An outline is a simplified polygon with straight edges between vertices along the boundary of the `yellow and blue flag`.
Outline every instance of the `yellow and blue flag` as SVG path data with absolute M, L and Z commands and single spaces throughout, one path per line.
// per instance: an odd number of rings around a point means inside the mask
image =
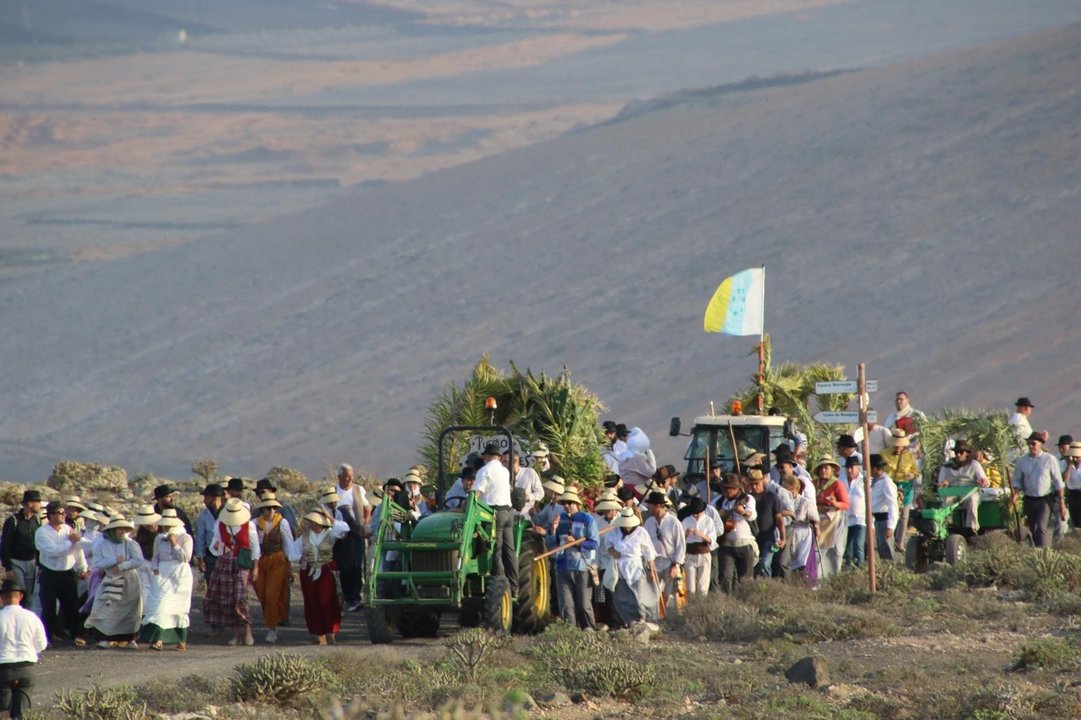
M 742 271 L 725 279 L 716 290 L 706 309 L 704 320 L 704 328 L 707 333 L 720 333 L 738 336 L 761 335 L 764 331 L 764 267 Z

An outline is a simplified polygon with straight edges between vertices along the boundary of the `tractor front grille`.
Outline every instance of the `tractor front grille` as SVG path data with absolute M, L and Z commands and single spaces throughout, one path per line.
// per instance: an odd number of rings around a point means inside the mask
M 417 572 L 452 572 L 458 570 L 459 550 L 440 551 L 434 550 L 415 550 L 410 552 L 411 570 Z

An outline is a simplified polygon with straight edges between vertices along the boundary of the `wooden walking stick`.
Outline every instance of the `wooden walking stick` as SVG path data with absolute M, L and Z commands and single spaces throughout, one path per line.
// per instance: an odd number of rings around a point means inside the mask
M 742 476 L 743 475 L 733 427 L 730 419 L 728 422 L 728 427 L 735 465 L 736 470 L 738 475 Z
M 578 545 L 590 538 L 582 537 L 584 538 L 579 538 L 546 551 L 534 557 L 534 561 L 546 558 L 552 555 L 567 549 Z M 615 529 L 615 525 L 611 525 L 599 531 L 598 535 L 603 535 Z

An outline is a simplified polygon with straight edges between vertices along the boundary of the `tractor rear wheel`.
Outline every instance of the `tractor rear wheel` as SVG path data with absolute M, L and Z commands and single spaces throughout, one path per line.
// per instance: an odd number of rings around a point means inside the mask
M 956 565 L 962 562 L 965 558 L 967 554 L 967 543 L 963 536 L 956 534 L 952 534 L 946 539 L 945 550 L 945 559 L 948 564 L 952 565 Z
M 492 576 L 488 580 L 484 601 L 484 623 L 487 628 L 500 633 L 507 633 L 511 629 L 513 617 L 513 601 L 509 581 L 504 576 Z
M 927 572 L 928 564 L 927 553 L 919 536 L 912 536 L 907 541 L 905 545 L 905 563 L 906 567 L 914 572 L 919 573 Z
M 393 641 L 395 626 L 392 608 L 384 606 L 368 607 L 365 611 L 369 637 L 371 644 L 388 644 Z
M 535 559 L 543 550 L 543 541 L 535 536 L 533 541 L 528 542 L 523 538 L 522 548 L 519 554 L 518 581 L 517 595 L 513 617 L 513 631 L 522 634 L 535 634 L 543 631 L 547 624 L 550 614 L 550 567 L 547 559 Z
M 398 630 L 403 638 L 426 637 L 437 637 L 441 617 L 439 611 L 427 610 L 401 610 L 398 622 Z

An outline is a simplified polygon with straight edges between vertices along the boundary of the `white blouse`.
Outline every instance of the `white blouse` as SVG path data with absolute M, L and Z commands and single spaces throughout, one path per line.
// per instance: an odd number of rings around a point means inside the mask
M 620 575 L 629 585 L 634 586 L 643 574 L 643 562 L 652 561 L 656 558 L 656 551 L 646 531 L 640 526 L 625 536 L 619 528 L 610 533 L 609 546 L 617 552 L 616 564 Z
M 161 562 L 170 562 L 185 563 L 190 562 L 193 552 L 193 546 L 194 542 L 192 536 L 184 532 L 175 536 L 178 544 L 174 547 L 166 534 L 159 534 L 155 540 L 152 559 L 150 563 L 152 570 L 157 571 Z
M 103 535 L 94 540 L 92 568 L 98 570 L 107 571 L 113 568 L 117 568 L 122 571 L 139 568 L 143 563 L 144 558 L 138 543 L 130 539 L 126 539 L 118 544 L 113 542 Z

